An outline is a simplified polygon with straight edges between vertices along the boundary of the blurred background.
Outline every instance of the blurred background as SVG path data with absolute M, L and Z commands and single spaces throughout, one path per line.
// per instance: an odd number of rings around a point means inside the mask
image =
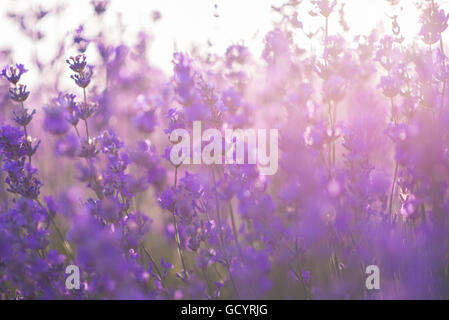
M 439 144 L 449 122 L 448 107 L 435 117 L 431 108 L 439 98 L 439 85 L 443 88 L 441 107 L 445 102 L 446 80 L 432 83 L 433 59 L 440 49 L 439 45 L 427 46 L 418 35 L 421 26 L 420 13 L 429 1 L 365 0 L 340 0 L 329 18 L 330 48 L 324 40 L 324 17 L 310 0 L 221 0 L 156 0 L 152 1 L 110 0 L 105 11 L 101 5 L 106 1 L 0 0 L 0 66 L 21 62 L 29 70 L 20 80 L 31 92 L 24 106 L 37 111 L 27 133 L 34 144 L 42 142 L 33 161 L 43 183 L 41 197 L 63 193 L 61 203 L 79 203 L 80 199 L 95 198 L 95 190 L 84 187 L 88 180 L 103 183 L 108 160 L 103 154 L 92 180 L 82 178 L 90 169 L 77 158 L 79 145 L 74 132 L 61 134 L 52 132 L 59 119 L 52 118 L 59 93 L 75 94 L 77 103 L 83 100 L 83 90 L 69 77 L 73 74 L 65 60 L 83 52 L 94 72 L 87 91 L 87 100 L 101 107 L 89 121 L 90 136 L 102 141 L 115 132 L 131 155 L 138 154 L 138 140 L 156 148 L 145 150 L 146 171 L 137 162 L 125 170 L 131 177 L 127 185 L 137 190 L 130 210 L 141 212 L 154 221 L 151 232 L 144 234 L 144 242 L 159 262 L 162 257 L 180 270 L 171 215 L 160 206 L 163 191 L 169 191 L 178 174 L 163 155 L 169 145 L 167 133 L 177 125 L 176 112 L 183 111 L 188 119 L 205 116 L 201 111 L 207 106 L 195 95 L 200 92 L 225 126 L 240 128 L 278 128 L 282 134 L 282 167 L 279 174 L 271 178 L 260 177 L 249 170 L 241 180 L 223 180 L 223 194 L 231 193 L 231 198 L 221 201 L 230 222 L 234 210 L 239 213 L 236 224 L 249 231 L 244 241 L 249 254 L 236 254 L 236 273 L 241 275 L 241 288 L 257 288 L 246 297 L 309 298 L 311 293 L 318 298 L 371 298 L 364 291 L 364 264 L 379 261 L 386 270 L 386 297 L 423 297 L 430 291 L 428 281 L 432 279 L 434 287 L 433 296 L 441 297 L 449 285 L 449 266 L 445 249 L 447 224 L 436 222 L 437 232 L 430 228 L 415 232 L 412 227 L 426 208 L 443 213 L 449 202 L 437 205 L 426 198 L 427 190 L 414 192 L 427 205 L 416 208 L 405 182 L 415 183 L 404 169 L 399 173 L 402 192 L 395 192 L 398 154 L 404 159 L 417 161 L 419 187 L 447 180 L 435 163 L 448 163 Z M 412 82 L 398 84 L 387 77 L 377 56 L 382 55 L 405 67 L 399 75 L 410 73 Z M 192 182 L 193 187 L 206 186 L 210 196 L 217 187 L 208 167 L 182 166 L 178 177 L 189 177 L 185 171 L 198 173 L 202 180 Z M 0 121 L 12 124 L 11 114 L 19 106 L 8 98 L 8 82 L 1 80 L 0 85 Z M 298 238 L 306 239 L 307 257 L 297 271 L 305 272 L 292 283 L 291 266 L 302 253 L 298 248 Z M 382 224 L 388 203 L 400 221 L 397 225 Z M 397 108 L 410 125 L 409 132 L 391 116 Z M 297 290 L 300 279 L 309 278 L 312 271 L 311 292 Z M 63 232 L 78 226 L 58 215 L 57 221 Z M 0 187 L 0 199 L 13 200 L 4 183 Z M 196 252 L 186 250 L 187 264 L 196 265 Z M 416 217 L 410 218 L 399 211 L 411 206 Z M 396 92 L 388 97 L 389 86 L 404 90 L 403 97 Z M 329 59 L 334 58 L 331 70 L 336 76 L 326 77 Z M 63 252 L 62 244 L 52 238 L 51 247 Z M 273 281 L 273 287 L 265 293 L 268 272 Z M 92 241 L 92 260 L 97 260 L 96 241 Z M 384 50 L 393 36 L 395 51 Z M 448 11 L 449 1 L 438 1 L 441 9 Z M 224 297 L 233 297 L 230 282 Z M 212 196 L 207 201 L 208 209 L 216 203 Z M 169 293 L 175 298 L 184 297 L 176 290 Z M 206 120 L 215 126 L 215 113 Z M 280 264 L 270 269 L 269 259 Z M 241 257 L 251 258 L 240 267 Z M 173 272 L 168 281 L 178 282 Z M 95 233 L 87 230 L 80 239 Z M 431 240 L 421 242 L 422 233 Z M 414 133 L 408 141 L 404 132 Z M 339 238 L 334 233 L 334 227 L 342 234 Z M 227 282 L 218 273 L 216 280 Z M 331 162 L 336 174 L 331 176 Z
M 237 43 L 244 44 L 258 57 L 263 49 L 263 39 L 266 34 L 281 17 L 275 9 L 287 1 L 281 0 L 202 0 L 188 1 L 162 0 L 142 1 L 138 0 L 118 1 L 111 1 L 106 12 L 101 17 L 101 24 L 92 18 L 95 14 L 89 0 L 2 0 L 0 27 L 2 34 L 0 48 L 12 48 L 15 59 L 25 64 L 30 65 L 35 54 L 43 63 L 48 62 L 54 52 L 58 50 L 59 43 L 81 25 L 85 26 L 86 34 L 94 34 L 98 29 L 115 30 L 120 25 L 120 32 L 115 31 L 106 37 L 127 44 L 131 44 L 142 30 L 152 35 L 151 48 L 148 58 L 152 63 L 168 73 L 172 70 L 171 62 L 173 51 L 188 51 L 194 48 L 223 55 L 229 45 Z M 391 17 L 395 14 L 399 14 L 398 22 L 408 42 L 416 39 L 419 30 L 418 13 L 414 1 L 403 1 L 393 12 L 388 1 L 378 0 L 371 1 L 346 0 L 338 2 L 338 9 L 343 7 L 347 24 L 351 26 L 347 36 L 351 37 L 358 34 L 367 34 L 376 27 L 379 32 L 391 28 Z M 305 0 L 301 5 L 300 19 L 306 32 L 314 32 L 322 27 L 322 21 L 307 14 L 313 6 Z M 21 28 L 32 28 L 35 32 L 40 31 L 44 38 L 36 43 L 36 34 L 27 38 L 19 32 Z M 341 29 L 336 15 L 330 21 L 330 34 Z M 60 14 L 49 14 L 36 22 L 32 17 L 48 10 L 56 11 Z M 26 76 L 31 86 L 37 73 L 31 70 Z M 297 41 L 309 41 L 303 33 L 297 32 Z M 75 48 L 66 48 L 65 56 L 75 53 Z M 448 1 L 439 1 L 441 8 L 448 9 Z M 94 52 L 88 52 L 92 63 Z M 400 15 L 404 10 L 408 14 Z

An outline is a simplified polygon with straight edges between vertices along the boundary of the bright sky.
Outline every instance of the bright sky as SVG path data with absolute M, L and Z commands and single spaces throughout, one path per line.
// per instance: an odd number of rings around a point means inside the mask
M 263 37 L 272 27 L 272 22 L 279 17 L 270 9 L 271 5 L 280 5 L 286 0 L 153 0 L 149 1 L 137 0 L 112 0 L 100 26 L 114 26 L 117 22 L 117 14 L 121 14 L 125 31 L 120 38 L 126 43 L 131 43 L 139 30 L 149 31 L 154 39 L 151 50 L 151 63 L 170 73 L 172 54 L 175 48 L 185 51 L 189 50 L 193 44 L 204 46 L 208 40 L 214 45 L 209 49 L 222 55 L 230 44 L 243 41 L 258 56 L 263 46 Z M 39 24 L 40 29 L 47 32 L 48 38 L 43 46 L 37 52 L 43 61 L 56 46 L 56 41 L 81 24 L 90 21 L 86 26 L 86 30 L 96 30 L 99 25 L 98 20 L 92 19 L 93 11 L 88 0 L 0 0 L 2 4 L 0 8 L 0 25 L 1 35 L 0 48 L 13 47 L 15 60 L 28 64 L 31 60 L 30 55 L 34 46 L 32 42 L 17 35 L 19 29 L 3 16 L 14 8 L 20 11 L 30 7 L 51 7 L 55 4 L 67 4 L 67 8 L 57 20 L 53 17 L 44 19 Z M 366 34 L 382 22 L 385 26 L 388 33 L 391 29 L 391 24 L 386 15 L 393 13 L 386 0 L 344 0 L 346 4 L 346 19 L 351 28 L 351 35 Z M 404 9 L 399 19 L 403 33 L 410 39 L 416 36 L 419 28 L 417 11 L 412 0 L 402 0 L 401 5 Z M 304 24 L 306 30 L 319 28 L 323 22 L 321 17 L 311 18 L 305 10 L 299 13 L 299 18 Z M 153 9 L 161 12 L 162 18 L 158 23 L 154 24 L 150 16 Z M 338 14 L 332 14 L 330 24 L 330 33 L 335 29 L 338 22 Z M 449 9 L 448 0 L 439 0 L 442 8 Z M 310 0 L 303 0 L 304 4 Z

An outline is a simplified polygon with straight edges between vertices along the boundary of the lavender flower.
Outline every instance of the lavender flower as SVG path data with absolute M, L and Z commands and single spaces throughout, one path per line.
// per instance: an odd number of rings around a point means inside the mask
M 71 75 L 71 77 L 79 87 L 84 88 L 85 88 L 89 85 L 93 74 L 93 70 L 92 68 L 88 68 L 88 69 L 74 75 Z
M 441 33 L 447 29 L 449 16 L 445 14 L 444 10 L 438 8 L 438 4 L 429 4 L 423 11 L 420 17 L 420 21 L 422 25 L 419 33 L 422 37 L 424 43 L 431 45 L 439 41 L 441 37 Z
M 103 14 L 106 10 L 107 7 L 109 3 L 109 0 L 92 0 L 91 3 L 94 7 L 96 13 L 99 15 Z
M 28 97 L 30 93 L 30 92 L 26 90 L 28 86 L 20 84 L 17 86 L 9 89 L 10 98 L 15 101 L 20 103 L 25 101 Z
M 28 71 L 28 70 L 25 69 L 23 64 L 17 64 L 14 66 L 12 65 L 8 67 L 4 67 L 1 72 L 0 75 L 6 78 L 11 84 L 15 85 L 19 82 L 22 75 Z
M 74 57 L 73 56 L 66 60 L 67 64 L 69 64 L 70 69 L 77 73 L 82 73 L 85 69 L 87 65 L 86 56 L 83 54 L 81 54 Z
M 98 104 L 89 102 L 87 103 L 83 102 L 76 105 L 76 110 L 77 110 L 76 114 L 80 119 L 85 120 L 86 120 L 95 115 L 98 109 Z
M 313 2 L 315 5 L 319 10 L 321 15 L 325 17 L 329 17 L 332 12 L 333 12 L 334 8 L 337 5 L 337 1 L 321 0 L 314 0 Z
M 19 126 L 25 127 L 29 125 L 33 118 L 36 112 L 36 110 L 31 111 L 33 112 L 28 113 L 28 109 L 22 108 L 17 111 L 13 111 L 14 116 L 13 119 Z
M 69 128 L 69 124 L 67 121 L 68 117 L 67 110 L 57 106 L 55 107 L 46 107 L 45 112 L 44 129 L 48 132 L 52 134 L 58 135 L 62 135 L 68 132 Z
M 408 39 L 401 16 L 409 11 L 394 10 L 391 29 L 376 28 L 369 34 L 350 37 L 346 30 L 358 28 L 345 22 L 342 11 L 351 7 L 332 0 L 312 0 L 308 14 L 304 3 L 293 1 L 271 8 L 280 17 L 263 39 L 260 57 L 242 42 L 233 43 L 223 53 L 199 49 L 173 53 L 173 70 L 167 73 L 148 60 L 151 36 L 144 31 L 123 41 L 110 34 L 122 34 L 125 28 L 132 33 L 125 20 L 106 28 L 101 22 L 110 0 L 90 0 L 93 13 L 70 35 L 71 39 L 59 38 L 56 52 L 46 51 L 45 62 L 38 46 L 32 56 L 35 93 L 32 97 L 22 79 L 27 70 L 22 64 L 4 67 L 0 74 L 5 80 L 0 87 L 0 299 L 430 299 L 448 299 L 449 154 L 447 140 L 449 133 L 448 62 L 444 40 L 449 18 L 437 1 L 420 1 L 420 39 Z M 191 122 L 200 119 L 203 129 L 226 133 L 227 129 L 277 128 L 279 133 L 279 172 L 274 176 L 262 176 L 262 164 L 172 164 L 169 152 L 181 142 L 167 141 L 173 130 L 182 129 L 192 136 L 200 136 Z M 38 22 L 59 16 L 62 8 L 16 11 L 13 7 L 6 17 L 19 26 L 19 31 L 35 42 L 50 36 L 35 28 Z M 80 290 L 70 290 L 65 287 L 65 267 L 72 263 L 80 268 Z M 381 272 L 381 292 L 365 287 L 367 266 L 377 265 Z M 99 55 L 98 83 L 92 83 L 93 69 L 84 53 L 92 41 Z M 62 64 L 67 67 L 79 93 L 58 92 L 65 84 L 60 77 Z M 13 53 L 19 51 L 14 42 L 0 53 L 0 61 L 14 61 Z M 79 52 L 71 58 L 62 58 L 67 49 Z M 334 11 L 339 13 L 339 25 L 334 29 Z M 195 153 L 199 146 L 191 140 L 188 147 Z M 390 0 L 391 9 L 397 8 L 398 0 Z M 159 21 L 160 13 L 148 18 Z M 202 141 L 202 151 L 210 142 Z M 244 141 L 245 152 L 251 141 Z M 34 108 L 25 105 L 29 100 Z

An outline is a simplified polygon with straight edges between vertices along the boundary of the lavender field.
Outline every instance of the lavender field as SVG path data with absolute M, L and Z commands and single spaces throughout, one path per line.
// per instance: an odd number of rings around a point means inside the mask
M 127 32 L 134 27 L 114 9 L 114 0 L 79 1 L 84 9 L 72 12 L 65 1 L 3 1 L 0 15 L 12 32 L 4 32 L 0 38 L 0 300 L 39 299 L 449 299 L 449 72 L 448 3 L 435 0 L 375 0 L 386 5 L 385 23 L 361 34 L 348 15 L 354 0 L 295 0 L 271 1 L 269 29 L 250 43 L 236 38 L 217 51 L 216 38 L 187 50 L 170 43 L 169 68 L 158 62 L 152 50 L 158 50 L 158 25 L 171 17 L 154 6 L 146 18 L 149 29 Z M 191 7 L 208 6 L 213 20 L 220 24 L 220 6 L 211 1 L 191 1 Z M 200 142 L 185 143 L 184 137 L 197 135 L 196 124 L 201 124 Z M 230 130 L 248 133 L 244 140 L 226 137 Z M 79 18 L 56 24 L 64 15 Z M 259 134 L 257 144 L 251 138 L 251 130 Z M 140 1 L 129 1 L 129 6 L 139 7 Z M 407 20 L 413 10 L 417 21 Z M 238 151 L 244 151 L 244 159 L 238 159 Z M 269 142 L 259 139 L 264 131 Z M 255 8 L 259 2 L 248 0 Z M 417 26 L 413 35 L 409 26 Z M 223 154 L 231 144 L 230 154 Z

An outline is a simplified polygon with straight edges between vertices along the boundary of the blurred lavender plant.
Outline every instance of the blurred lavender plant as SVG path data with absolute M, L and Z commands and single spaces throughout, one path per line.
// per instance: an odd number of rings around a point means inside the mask
M 448 16 L 435 0 L 420 3 L 421 42 L 404 44 L 398 14 L 392 17 L 392 33 L 375 31 L 348 41 L 338 30 L 348 31 L 342 4 L 337 18 L 338 1 L 312 0 L 310 15 L 322 28 L 307 33 L 301 14 L 306 2 L 291 1 L 272 9 L 283 18 L 266 35 L 260 60 L 242 43 L 230 45 L 223 56 L 178 52 L 173 55 L 173 74 L 169 77 L 147 61 L 150 38 L 142 31 L 133 45 L 120 43 L 109 38 L 110 30 L 100 30 L 93 36 L 86 22 L 70 33 L 77 55 L 65 59 L 79 95 L 59 89 L 60 71 L 54 62 L 44 65 L 36 59 L 34 69 L 48 80 L 30 93 L 21 80 L 28 70 L 20 63 L 2 68 L 0 148 L 3 185 L 0 194 L 0 299 L 259 299 L 263 298 L 308 299 L 448 298 L 448 173 L 449 101 L 445 97 L 448 74 L 444 40 Z M 168 154 L 176 141 L 166 141 L 174 129 L 182 128 L 191 133 L 193 120 L 202 121 L 203 128 L 221 130 L 259 126 L 280 128 L 281 170 L 274 178 L 261 176 L 256 165 L 174 166 Z M 381 291 L 368 291 L 365 286 L 365 267 L 379 265 L 382 280 Z M 65 289 L 65 266 L 75 263 L 81 270 L 81 290 Z M 90 1 L 97 25 L 109 11 L 109 1 Z M 38 33 L 23 22 L 25 15 L 10 14 L 28 35 Z M 304 48 L 294 38 L 302 32 L 316 48 Z M 63 43 L 51 61 L 62 61 L 67 49 Z M 41 10 L 36 20 L 59 12 Z M 330 30 L 330 19 L 339 19 L 339 29 Z M 91 49 L 100 59 L 89 65 Z M 46 107 L 28 110 L 24 103 Z M 31 129 L 44 143 L 31 136 Z M 393 9 L 400 2 L 389 1 Z M 323 31 L 323 41 L 315 37 Z

